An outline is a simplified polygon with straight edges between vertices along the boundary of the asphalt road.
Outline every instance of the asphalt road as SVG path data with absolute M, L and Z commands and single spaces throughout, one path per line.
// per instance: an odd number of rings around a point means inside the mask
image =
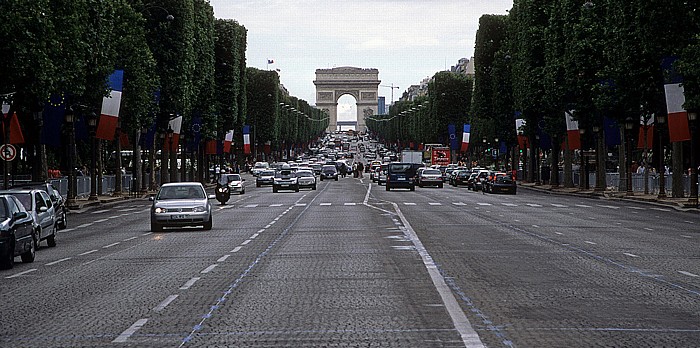
M 317 191 L 272 193 L 271 187 L 256 188 L 250 176 L 245 195 L 233 196 L 226 206 L 216 205 L 212 231 L 188 229 L 149 233 L 148 201 L 132 201 L 71 216 L 69 229 L 58 233 L 57 247 L 38 250 L 36 262 L 0 271 L 0 346 L 5 347 L 542 347 L 696 347 L 700 341 L 700 217 L 657 206 L 552 195 L 522 190 L 516 195 L 485 195 L 454 187 L 385 191 L 384 187 L 351 177 L 319 183 Z

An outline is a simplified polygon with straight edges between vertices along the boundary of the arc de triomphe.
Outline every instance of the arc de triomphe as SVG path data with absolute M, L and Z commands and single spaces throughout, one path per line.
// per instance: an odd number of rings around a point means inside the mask
M 329 69 L 317 69 L 315 73 L 317 78 L 313 81 L 316 87 L 316 106 L 320 109 L 328 111 L 330 119 L 328 131 L 332 132 L 337 130 L 337 109 L 338 101 L 340 97 L 347 94 L 351 95 L 355 98 L 357 107 L 357 125 L 356 130 L 360 131 L 364 131 L 366 127 L 365 118 L 376 114 L 378 110 L 378 88 L 380 81 L 378 78 L 378 69 L 367 69 L 352 67 L 340 67 Z

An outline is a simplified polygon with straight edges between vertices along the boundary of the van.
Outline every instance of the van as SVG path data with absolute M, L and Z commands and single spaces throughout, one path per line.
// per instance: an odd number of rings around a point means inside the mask
M 390 191 L 393 188 L 407 188 L 411 191 L 415 191 L 415 183 L 416 167 L 413 163 L 395 162 L 387 165 L 386 191 Z

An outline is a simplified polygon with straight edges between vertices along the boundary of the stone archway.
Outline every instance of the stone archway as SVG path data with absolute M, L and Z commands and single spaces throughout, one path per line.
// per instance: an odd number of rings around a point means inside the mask
M 380 81 L 378 78 L 378 69 L 367 69 L 352 67 L 339 67 L 330 69 L 317 69 L 314 83 L 316 87 L 316 105 L 319 109 L 327 110 L 330 118 L 329 122 L 328 131 L 333 132 L 337 130 L 337 111 L 338 99 L 345 94 L 351 95 L 355 98 L 357 107 L 357 131 L 365 131 L 366 127 L 365 118 L 377 114 L 378 106 L 378 88 Z

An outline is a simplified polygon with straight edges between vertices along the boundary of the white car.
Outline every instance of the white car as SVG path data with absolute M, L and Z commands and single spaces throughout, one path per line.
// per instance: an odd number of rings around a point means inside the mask
M 251 170 L 251 174 L 255 176 L 256 176 L 262 171 L 270 169 L 270 164 L 267 162 L 255 162 L 255 163 L 252 169 Z
M 211 230 L 213 224 L 211 204 L 208 200 L 216 198 L 214 195 L 207 195 L 205 190 L 202 184 L 197 182 L 181 182 L 179 183 L 167 183 L 162 185 L 156 196 L 150 198 L 153 202 L 151 210 L 151 231 L 156 232 L 162 231 L 164 227 L 202 226 L 204 230 Z
M 245 192 L 244 179 L 239 175 L 241 174 L 222 174 L 222 178 L 226 177 L 228 184 L 230 192 L 232 193 L 236 192 L 240 194 L 244 194 Z
M 316 190 L 316 178 L 312 170 L 298 170 L 296 173 L 298 188 L 311 188 L 312 190 Z

